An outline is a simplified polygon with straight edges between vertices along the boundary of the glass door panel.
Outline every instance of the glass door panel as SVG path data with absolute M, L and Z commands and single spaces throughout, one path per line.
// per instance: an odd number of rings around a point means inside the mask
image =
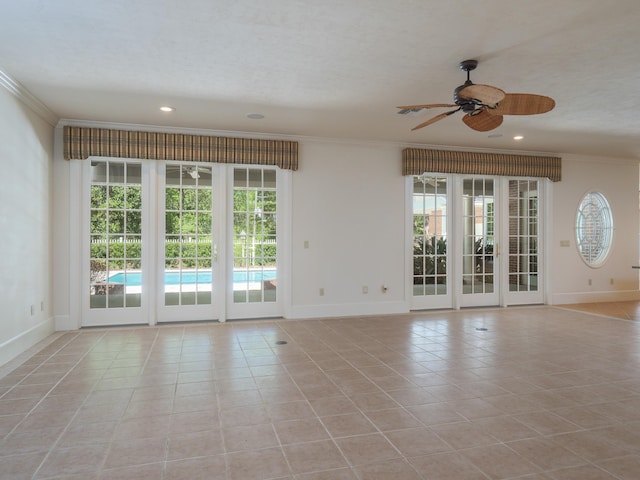
M 539 180 L 508 180 L 507 196 L 508 208 L 508 285 L 507 300 L 508 304 L 521 303 L 542 303 L 542 293 L 540 288 L 539 263 L 539 247 L 540 243 L 539 230 L 540 215 L 539 206 Z
M 259 167 L 253 168 L 242 168 L 236 167 L 233 171 L 232 208 L 232 242 L 233 260 L 230 274 L 232 287 L 228 311 L 230 318 L 242 317 L 260 312 L 264 315 L 276 312 L 279 304 L 277 279 L 278 275 L 277 264 L 277 170 Z
M 235 168 L 234 173 L 233 204 L 234 232 L 233 293 L 233 303 L 276 302 L 277 286 L 276 279 L 277 275 L 276 260 L 277 249 L 276 234 L 276 172 L 272 170 Z
M 412 196 L 413 214 L 413 251 L 412 308 L 442 308 L 451 306 L 451 292 L 449 287 L 447 243 L 447 224 L 448 218 L 447 207 L 449 198 L 448 179 L 444 175 L 428 174 L 413 177 L 413 191 Z
M 495 181 L 490 178 L 463 178 L 461 195 L 462 217 L 462 268 L 461 289 L 462 293 L 461 306 L 497 305 L 499 301 L 498 276 L 496 248 Z
M 216 313 L 212 308 L 214 301 L 215 262 L 216 248 L 214 230 L 213 201 L 214 195 L 212 166 L 203 166 L 191 163 L 167 163 L 165 167 L 164 204 L 164 241 L 158 250 L 164 254 L 163 268 L 158 277 L 158 284 L 163 293 L 158 321 L 195 320 L 215 318 Z
M 129 162 L 106 160 L 92 160 L 89 167 L 89 187 L 88 296 L 83 301 L 84 311 L 82 324 L 86 326 L 101 324 L 147 323 L 139 311 L 143 303 L 143 282 L 145 278 L 143 268 L 143 197 L 142 166 L 140 162 Z

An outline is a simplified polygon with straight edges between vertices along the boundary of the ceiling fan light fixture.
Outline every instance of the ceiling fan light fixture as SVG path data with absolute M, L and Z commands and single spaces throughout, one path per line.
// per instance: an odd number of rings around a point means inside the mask
M 195 180 L 200 178 L 200 176 L 197 167 L 185 167 L 185 173 L 186 173 L 191 176 L 191 178 Z

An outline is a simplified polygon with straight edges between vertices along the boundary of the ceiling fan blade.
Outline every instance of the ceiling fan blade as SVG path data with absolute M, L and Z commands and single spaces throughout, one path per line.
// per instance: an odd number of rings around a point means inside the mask
M 492 130 L 500 126 L 503 122 L 503 117 L 500 115 L 496 115 L 487 113 L 487 109 L 483 109 L 479 113 L 467 114 L 463 117 L 463 122 L 468 126 L 474 130 L 484 132 Z
M 413 105 L 397 106 L 396 108 L 400 109 L 399 113 L 401 114 L 406 113 L 418 111 L 423 109 L 451 107 L 457 107 L 457 105 L 453 104 L 437 103 L 439 104 L 423 104 Z
M 506 94 L 504 91 L 494 86 L 478 84 L 472 84 L 460 90 L 457 95 L 461 98 L 476 100 L 485 105 L 495 105 L 504 99 Z
M 431 118 L 428 120 L 418 125 L 411 130 L 413 131 L 419 129 L 434 123 L 460 110 L 460 108 L 458 108 L 458 109 L 443 113 Z
M 546 96 L 531 94 L 506 94 L 505 98 L 499 102 L 496 108 L 489 108 L 488 113 L 492 115 L 528 115 L 545 113 L 551 110 L 555 107 L 555 101 L 551 98 Z

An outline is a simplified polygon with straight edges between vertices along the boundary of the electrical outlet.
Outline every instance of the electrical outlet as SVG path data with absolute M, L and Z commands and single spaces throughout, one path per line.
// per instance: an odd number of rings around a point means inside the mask
M 325 291 L 324 288 L 320 288 L 319 291 L 319 296 L 323 296 L 325 295 Z
M 44 311 L 44 301 L 41 301 L 40 304 L 40 310 L 43 311 Z
M 610 284 L 613 285 L 614 285 L 614 278 L 611 278 L 610 280 Z
M 307 240 L 305 240 L 303 244 L 305 249 L 308 249 L 309 247 L 309 241 Z
M 30 307 L 30 312 L 31 316 L 33 316 L 35 312 L 35 307 L 36 306 L 32 305 Z
M 368 294 L 368 288 L 367 286 L 363 286 L 362 289 L 362 293 L 364 294 Z
M 592 286 L 592 279 L 588 279 L 588 285 L 591 286 Z

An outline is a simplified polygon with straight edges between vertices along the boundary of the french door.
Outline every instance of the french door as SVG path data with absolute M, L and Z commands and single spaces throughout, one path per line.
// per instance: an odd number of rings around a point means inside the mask
M 146 300 L 148 285 L 142 283 L 142 279 L 150 277 L 150 229 L 144 207 L 150 203 L 149 165 L 144 165 L 140 162 L 126 162 L 107 159 L 98 159 L 83 163 L 82 201 L 83 209 L 82 249 L 83 266 L 81 303 L 82 307 L 82 326 L 148 323 L 150 305 Z
M 159 259 L 156 270 L 157 312 L 157 321 L 162 322 L 186 320 L 203 320 L 219 318 L 220 290 L 217 286 L 219 272 L 217 260 L 217 252 L 220 241 L 218 218 L 220 214 L 214 201 L 219 189 L 217 179 L 219 172 L 214 165 L 203 166 L 186 163 L 166 162 L 158 165 L 159 190 L 158 211 L 159 242 L 157 249 Z
M 458 197 L 460 209 L 458 217 L 461 221 L 460 236 L 462 244 L 459 249 L 461 262 L 459 307 L 473 306 L 498 305 L 500 301 L 500 275 L 498 250 L 500 242 L 496 241 L 496 223 L 496 189 L 498 180 L 493 178 L 473 177 L 465 177 L 461 179 L 461 191 Z
M 227 270 L 231 272 L 231 283 L 226 310 L 228 318 L 248 318 L 277 316 L 281 315 L 282 305 L 280 288 L 282 283 L 278 267 L 279 237 L 278 232 L 280 223 L 282 203 L 278 201 L 278 171 L 273 169 L 249 168 L 237 167 L 227 172 L 227 183 L 232 189 L 227 219 L 227 242 L 230 247 L 227 257 Z
M 507 287 L 504 294 L 506 304 L 530 304 L 543 303 L 542 279 L 540 267 L 542 263 L 542 235 L 541 194 L 545 186 L 543 180 L 533 179 L 509 179 L 505 185 L 506 209 L 505 216 L 507 225 L 505 235 L 508 238 L 505 265 Z
M 89 287 L 82 296 L 82 326 L 147 323 L 278 316 L 282 314 L 282 280 L 279 274 L 279 243 L 282 239 L 279 225 L 286 222 L 279 190 L 279 183 L 286 184 L 286 174 L 278 169 L 256 166 L 248 167 L 182 162 L 135 161 L 116 159 L 94 159 L 82 165 L 85 170 L 82 196 L 84 208 L 83 249 L 83 284 Z
M 412 248 L 411 309 L 444 308 L 542 303 L 544 299 L 539 268 L 542 224 L 540 197 L 545 184 L 541 179 L 522 179 L 495 177 L 432 174 L 426 173 L 412 178 Z
M 453 288 L 451 271 L 452 259 L 450 252 L 452 242 L 449 233 L 452 214 L 452 186 L 450 176 L 425 174 L 413 177 L 412 194 L 412 262 L 413 266 L 412 287 L 412 309 L 431 308 L 451 308 L 453 300 Z

